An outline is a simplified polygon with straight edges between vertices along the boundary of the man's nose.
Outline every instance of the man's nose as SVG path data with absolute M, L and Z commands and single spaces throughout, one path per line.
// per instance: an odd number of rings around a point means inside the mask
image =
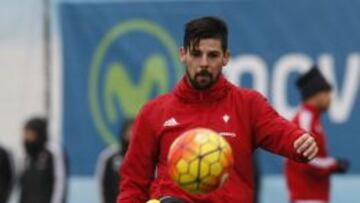
M 209 64 L 208 57 L 205 55 L 204 54 L 201 58 L 200 63 L 200 67 L 203 68 L 207 68 Z

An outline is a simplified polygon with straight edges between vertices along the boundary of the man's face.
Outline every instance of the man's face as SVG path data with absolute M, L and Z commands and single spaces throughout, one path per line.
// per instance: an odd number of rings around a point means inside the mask
M 23 143 L 25 148 L 26 153 L 32 157 L 35 157 L 43 148 L 44 143 L 40 140 L 39 134 L 35 131 L 34 130 L 25 128 L 24 131 Z
M 222 67 L 226 65 L 229 59 L 229 51 L 223 52 L 220 39 L 208 38 L 210 39 L 201 39 L 197 47 L 183 48 L 180 49 L 180 60 L 186 67 L 186 72 L 189 80 L 193 87 L 197 89 L 202 90 L 209 88 L 218 78 L 222 71 Z
M 128 143 L 130 141 L 132 134 L 132 130 L 133 124 L 131 124 L 126 128 L 125 132 L 124 137 L 125 135 L 125 139 Z
M 331 91 L 323 91 L 318 93 L 319 103 L 318 101 L 320 109 L 320 110 L 324 111 L 328 110 L 329 106 L 330 108 L 331 100 Z
M 34 131 L 30 129 L 24 129 L 24 141 L 29 143 L 33 143 L 37 141 L 39 138 L 38 134 Z

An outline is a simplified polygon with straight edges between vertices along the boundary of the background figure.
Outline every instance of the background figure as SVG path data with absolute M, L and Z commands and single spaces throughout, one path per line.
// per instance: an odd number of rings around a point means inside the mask
M 290 194 L 290 198 L 293 203 L 302 202 L 305 200 L 318 203 L 325 203 L 329 202 L 330 192 L 330 175 L 333 173 L 343 173 L 347 171 L 349 165 L 347 161 L 333 158 L 328 155 L 325 133 L 323 130 L 321 122 L 321 115 L 328 110 L 331 100 L 331 87 L 315 65 L 311 70 L 300 77 L 297 82 L 297 86 L 301 93 L 303 101 L 302 106 L 294 118 L 294 123 L 312 134 L 319 146 L 319 152 L 316 158 L 307 164 L 299 163 L 287 159 L 285 167 L 287 182 Z
M 261 173 L 259 163 L 258 156 L 255 151 L 253 158 L 254 177 L 254 203 L 259 203 L 260 199 L 261 189 Z
M 120 179 L 119 174 L 119 169 L 122 161 L 127 151 L 131 135 L 131 131 L 133 123 L 133 119 L 129 119 L 124 122 L 120 131 L 119 135 L 119 139 L 121 147 L 117 150 L 115 150 L 111 147 L 106 148 L 101 154 L 98 161 L 97 171 L 99 188 L 100 188 L 100 195 L 102 203 L 116 203 L 116 198 L 118 194 L 119 189 L 118 184 Z
M 52 152 L 46 148 L 47 138 L 48 138 L 47 129 L 47 121 L 42 118 L 32 118 L 25 124 L 23 138 L 26 154 L 25 169 L 21 176 L 20 185 L 20 203 L 60 203 L 65 201 L 66 166 L 65 168 L 63 158 L 58 157 L 56 153 Z
M 13 168 L 12 168 L 10 155 L 0 146 L 0 203 L 6 203 L 10 195 L 12 187 L 13 175 Z

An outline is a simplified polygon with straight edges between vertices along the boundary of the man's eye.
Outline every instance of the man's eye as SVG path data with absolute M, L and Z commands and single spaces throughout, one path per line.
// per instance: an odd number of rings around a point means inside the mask
M 215 58 L 219 56 L 219 54 L 217 53 L 210 53 L 209 56 L 211 58 Z

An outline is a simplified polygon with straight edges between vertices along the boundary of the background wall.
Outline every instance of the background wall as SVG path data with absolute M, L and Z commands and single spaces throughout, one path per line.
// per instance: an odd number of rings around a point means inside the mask
M 0 14 L 0 85 L 0 99 L 1 103 L 0 108 L 0 118 L 1 128 L 0 143 L 11 150 L 16 159 L 18 165 L 22 156 L 21 133 L 22 125 L 28 117 L 35 115 L 45 115 L 45 92 L 46 86 L 43 62 L 43 55 L 42 26 L 41 22 L 42 14 L 42 6 L 41 2 L 33 0 L 24 2 L 16 0 L 1 1 Z

